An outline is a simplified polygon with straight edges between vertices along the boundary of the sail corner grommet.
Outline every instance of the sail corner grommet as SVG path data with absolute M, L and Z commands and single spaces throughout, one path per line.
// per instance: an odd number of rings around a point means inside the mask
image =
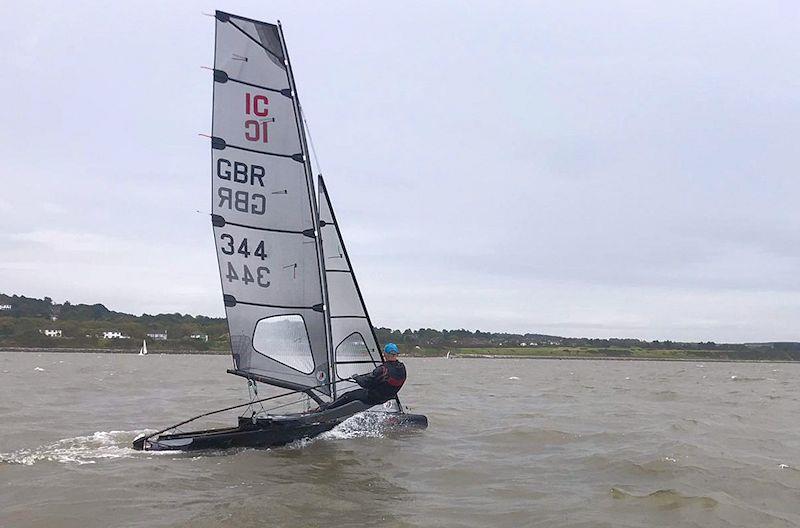
M 220 11 L 216 11 L 215 14 L 215 18 L 221 22 L 225 23 L 229 21 L 230 20 L 230 16 L 226 13 Z
M 232 307 L 236 306 L 237 302 L 235 297 L 233 295 L 225 294 L 223 296 L 224 305 L 227 307 Z

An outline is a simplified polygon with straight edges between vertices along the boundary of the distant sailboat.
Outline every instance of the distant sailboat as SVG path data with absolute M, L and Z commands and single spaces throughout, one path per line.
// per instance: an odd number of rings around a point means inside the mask
M 140 348 L 139 353 L 138 355 L 141 356 L 147 355 L 148 353 L 147 349 L 146 342 L 144 339 Z
M 303 120 L 292 71 L 280 26 L 217 11 L 211 147 L 213 204 L 211 217 L 216 243 L 223 298 L 230 335 L 233 366 L 228 372 L 247 379 L 252 392 L 250 403 L 206 413 L 135 440 L 133 448 L 147 450 L 191 450 L 242 446 L 263 447 L 279 445 L 326 431 L 353 415 L 373 407 L 358 400 L 329 410 L 323 407 L 353 385 L 352 376 L 369 372 L 384 361 L 324 183 L 320 174 L 316 193 Z M 247 406 L 236 427 L 188 432 L 177 432 L 178 427 L 208 415 Z M 297 394 L 304 394 L 324 410 L 290 414 L 274 414 L 256 403 Z M 421 428 L 428 426 L 426 416 L 405 413 L 398 398 L 386 402 L 381 409 L 390 425 Z M 257 381 L 291 391 L 257 400 Z

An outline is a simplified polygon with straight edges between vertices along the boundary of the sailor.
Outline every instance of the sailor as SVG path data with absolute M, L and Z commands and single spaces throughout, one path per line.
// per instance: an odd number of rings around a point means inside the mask
M 406 369 L 404 364 L 397 359 L 399 352 L 397 345 L 389 342 L 384 348 L 385 362 L 374 369 L 371 373 L 353 376 L 353 381 L 362 387 L 343 394 L 331 403 L 323 407 L 324 410 L 335 408 L 357 400 L 371 406 L 382 404 L 394 398 L 406 380 Z

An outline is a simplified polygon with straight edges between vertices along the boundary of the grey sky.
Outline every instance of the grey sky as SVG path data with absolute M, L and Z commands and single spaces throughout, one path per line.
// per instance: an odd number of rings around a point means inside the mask
M 211 77 L 201 66 L 212 64 L 213 19 L 201 15 L 217 8 L 258 19 L 282 20 L 304 109 L 348 247 L 375 324 L 397 327 L 459 327 L 586 336 L 729 341 L 800 340 L 800 216 L 798 212 L 800 149 L 800 4 L 793 2 L 312 2 L 251 2 L 208 3 L 6 3 L 0 11 L 9 22 L 0 34 L 2 190 L 0 194 L 0 291 L 81 302 L 102 302 L 119 311 L 223 314 L 210 220 L 209 142 L 196 134 L 210 131 Z

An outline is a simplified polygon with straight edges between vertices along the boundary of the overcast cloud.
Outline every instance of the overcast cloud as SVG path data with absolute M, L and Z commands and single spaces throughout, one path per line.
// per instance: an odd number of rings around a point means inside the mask
M 212 80 L 208 71 L 213 51 L 213 19 L 202 15 L 217 8 L 263 20 L 281 19 L 313 139 L 374 323 L 398 328 L 426 326 L 607 337 L 731 341 L 800 340 L 800 147 L 800 5 L 796 2 L 223 2 L 5 3 L 0 10 L 7 23 L 0 34 L 2 191 L 0 195 L 0 291 L 79 302 L 101 302 L 120 311 L 223 315 L 210 221 L 209 142 L 196 134 L 210 132 Z

